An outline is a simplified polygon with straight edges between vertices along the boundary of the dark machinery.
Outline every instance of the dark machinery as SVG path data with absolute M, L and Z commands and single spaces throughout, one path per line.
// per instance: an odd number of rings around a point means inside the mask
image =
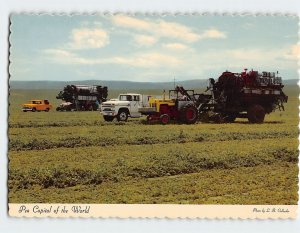
M 216 82 L 214 79 L 209 79 L 209 86 L 205 92 L 210 91 L 210 94 L 205 93 L 197 94 L 192 90 L 185 90 L 182 86 L 178 86 L 173 90 L 169 90 L 169 98 L 157 99 L 149 98 L 149 107 L 140 108 L 138 111 L 147 116 L 147 121 L 159 120 L 164 124 L 168 123 L 170 119 L 190 124 L 194 123 L 198 120 L 205 122 L 229 123 L 234 122 L 236 118 L 248 118 L 249 123 L 263 123 L 266 114 L 269 114 L 277 109 L 284 110 L 283 103 L 287 102 L 288 98 L 283 91 L 282 79 L 277 74 L 270 72 L 264 72 L 260 73 L 252 70 L 248 72 L 246 68 L 243 73 L 235 73 L 227 71 L 223 72 Z
M 250 123 L 263 123 L 266 114 L 268 114 L 277 109 L 284 110 L 283 103 L 287 102 L 288 98 L 282 90 L 284 86 L 282 83 L 282 79 L 276 74 L 272 72 L 264 72 L 260 73 L 252 70 L 248 72 L 246 68 L 243 73 L 234 73 L 227 71 L 223 72 L 216 82 L 213 78 L 209 80 L 210 84 L 206 91 L 211 91 L 210 95 L 202 95 L 200 96 L 198 108 L 200 120 L 203 121 L 228 122 L 232 122 L 237 118 L 248 118 Z
M 106 101 L 108 94 L 108 90 L 106 86 L 92 85 L 68 85 L 64 87 L 63 91 L 60 91 L 56 98 L 64 100 L 62 104 L 55 109 L 58 111 L 88 111 L 97 110 L 99 106 L 102 102 Z

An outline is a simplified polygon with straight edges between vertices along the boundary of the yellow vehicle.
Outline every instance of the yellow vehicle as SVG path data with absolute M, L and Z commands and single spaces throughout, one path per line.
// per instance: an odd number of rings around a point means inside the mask
M 193 124 L 197 121 L 198 117 L 198 111 L 194 99 L 194 90 L 185 90 L 183 87 L 177 86 L 175 90 L 169 90 L 169 98 L 166 98 L 164 92 L 163 98 L 150 98 L 148 102 L 150 107 L 142 107 L 138 109 L 140 113 L 147 116 L 147 122 L 155 121 L 159 121 L 163 124 L 169 124 L 170 120 L 174 120 L 178 122 L 182 122 L 188 124 Z
M 25 112 L 30 111 L 34 112 L 38 111 L 43 111 L 48 112 L 51 108 L 52 110 L 52 105 L 50 104 L 48 100 L 29 100 L 28 103 L 24 104 L 22 104 L 22 111 Z

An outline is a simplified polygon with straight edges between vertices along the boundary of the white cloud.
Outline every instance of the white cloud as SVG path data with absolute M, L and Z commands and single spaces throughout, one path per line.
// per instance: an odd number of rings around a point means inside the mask
M 97 28 L 92 28 L 94 29 L 88 28 L 82 28 L 78 29 L 73 29 L 70 37 L 71 41 L 68 45 L 72 49 L 78 50 L 82 49 L 86 49 L 101 48 L 109 44 L 109 36 L 107 32 L 105 30 Z
M 226 34 L 225 33 L 220 31 L 216 29 L 211 29 L 204 31 L 202 35 L 201 33 L 201 37 L 202 39 L 207 38 L 214 38 L 218 39 L 216 38 L 222 39 L 226 38 Z
M 174 67 L 178 65 L 181 63 L 180 59 L 170 55 L 157 52 L 151 52 L 147 53 L 144 53 L 136 54 L 130 57 L 114 57 L 113 59 L 114 63 L 119 64 L 124 64 L 132 66 L 141 67 L 146 67 L 144 68 L 151 67 Z
M 292 53 L 297 51 L 294 47 L 294 50 L 289 46 L 286 47 L 270 49 L 246 48 L 227 49 L 219 51 L 213 49 L 202 52 L 199 56 L 199 64 L 201 64 L 201 67 L 207 69 L 212 70 L 223 69 L 227 69 L 231 71 L 238 72 L 245 68 L 253 69 L 261 71 L 266 70 L 273 71 L 277 71 L 288 69 L 293 70 L 297 69 L 296 59 L 296 55 Z
M 215 77 L 223 71 L 228 70 L 235 72 L 239 72 L 246 68 L 253 69 L 261 71 L 265 70 L 270 71 L 281 71 L 286 69 L 297 70 L 296 58 L 299 53 L 299 47 L 295 46 L 289 46 L 281 48 L 268 49 L 248 48 L 224 49 L 225 50 L 211 49 L 204 50 L 200 53 L 191 49 L 183 49 L 185 44 L 173 43 L 164 44 L 164 48 L 171 48 L 159 51 L 151 50 L 153 51 L 142 52 L 125 55 L 116 56 L 101 58 L 102 57 L 91 58 L 79 56 L 75 53 L 64 50 L 54 49 L 45 50 L 48 59 L 55 63 L 63 64 L 84 65 L 88 65 L 111 64 L 134 68 L 144 68 L 143 72 L 135 75 L 146 78 L 150 78 L 149 72 L 155 74 L 161 73 L 162 78 L 167 74 L 184 77 L 197 77 L 202 79 L 206 79 L 210 77 Z M 176 51 L 180 51 L 178 54 Z
M 43 51 L 46 53 L 49 60 L 55 63 L 65 64 L 82 65 L 86 65 L 109 64 L 115 64 L 126 65 L 134 67 L 143 67 L 147 68 L 152 67 L 175 67 L 181 64 L 180 59 L 170 55 L 157 52 L 138 53 L 136 54 L 124 56 L 117 56 L 106 58 L 91 58 L 81 57 L 74 53 L 65 50 L 57 49 L 48 49 Z
M 163 44 L 163 47 L 168 49 L 177 50 L 185 50 L 189 48 L 185 45 L 180 43 L 169 43 L 167 44 Z
M 197 32 L 195 29 L 186 26 L 182 24 L 172 22 L 168 22 L 163 20 L 152 21 L 139 19 L 128 16 L 122 15 L 117 15 L 112 17 L 112 21 L 116 26 L 128 28 L 139 31 L 143 31 L 155 36 L 157 38 L 163 37 L 177 39 L 189 43 L 197 41 L 201 39 L 212 38 L 226 38 L 226 34 L 223 32 L 216 30 L 218 29 L 213 29 L 207 30 L 202 33 Z
M 97 74 L 93 71 L 86 71 L 76 70 L 76 72 L 79 76 L 88 77 L 95 77 L 96 75 Z
M 285 53 L 284 58 L 290 60 L 299 60 L 300 56 L 300 45 L 296 44 L 298 45 L 295 45 L 291 46 L 289 50 Z
M 148 30 L 152 29 L 153 25 L 152 23 L 147 21 L 135 18 L 129 16 L 121 15 L 115 15 L 117 16 L 112 16 L 112 21 L 115 25 L 129 28 L 133 28 L 137 30 Z
M 157 41 L 157 39 L 156 38 L 152 36 L 142 35 L 136 35 L 134 36 L 134 40 L 138 45 L 145 46 L 150 46 L 156 43 Z

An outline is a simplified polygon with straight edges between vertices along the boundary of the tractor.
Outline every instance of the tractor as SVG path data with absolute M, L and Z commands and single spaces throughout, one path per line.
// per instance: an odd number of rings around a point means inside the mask
M 188 124 L 194 124 L 198 119 L 198 112 L 197 107 L 195 104 L 194 94 L 194 90 L 185 90 L 182 86 L 178 86 L 173 90 L 169 90 L 169 95 L 166 99 L 166 95 L 164 90 L 163 98 L 157 98 L 151 97 L 149 100 L 149 107 L 142 107 L 137 110 L 143 115 L 147 115 L 147 122 L 159 121 L 163 124 L 168 124 L 172 120 Z

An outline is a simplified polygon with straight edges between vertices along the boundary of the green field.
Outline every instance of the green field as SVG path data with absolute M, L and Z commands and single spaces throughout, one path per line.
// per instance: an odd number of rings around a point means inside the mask
M 99 112 L 32 112 L 22 113 L 20 105 L 30 99 L 47 98 L 56 106 L 60 102 L 54 98 L 58 91 L 52 90 L 10 90 L 9 125 L 9 203 L 16 203 L 168 203 L 201 204 L 298 204 L 298 86 L 285 87 L 285 92 L 290 97 L 285 112 L 276 112 L 266 116 L 265 124 L 250 124 L 244 119 L 238 119 L 235 123 L 227 124 L 198 123 L 194 125 L 175 124 L 165 125 L 145 123 L 145 119 L 131 119 L 127 122 L 104 122 Z M 159 95 L 160 91 L 143 90 L 138 92 Z M 110 98 L 115 97 L 119 91 L 111 91 Z

